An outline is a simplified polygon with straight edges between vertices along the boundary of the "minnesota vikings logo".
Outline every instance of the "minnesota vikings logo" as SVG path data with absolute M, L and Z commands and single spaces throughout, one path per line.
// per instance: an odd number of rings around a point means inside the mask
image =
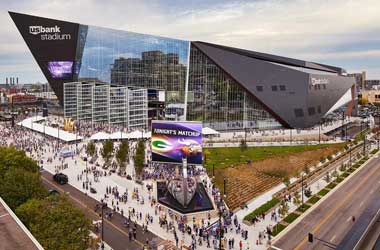
M 195 140 L 187 139 L 180 139 L 179 138 L 178 143 L 184 145 L 181 149 L 185 156 L 196 155 L 197 153 L 202 151 L 201 145 L 196 141 Z

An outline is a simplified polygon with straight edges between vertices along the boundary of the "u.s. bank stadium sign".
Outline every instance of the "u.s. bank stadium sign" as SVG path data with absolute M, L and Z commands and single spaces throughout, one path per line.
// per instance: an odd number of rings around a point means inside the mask
M 56 25 L 51 27 L 37 26 L 29 26 L 29 33 L 33 35 L 40 35 L 40 39 L 43 40 L 69 40 L 71 39 L 71 35 L 69 34 L 61 34 L 61 27 L 60 27 Z
M 320 78 L 320 79 L 312 77 L 310 79 L 310 85 L 312 86 L 324 84 L 329 84 L 329 80 L 325 78 Z

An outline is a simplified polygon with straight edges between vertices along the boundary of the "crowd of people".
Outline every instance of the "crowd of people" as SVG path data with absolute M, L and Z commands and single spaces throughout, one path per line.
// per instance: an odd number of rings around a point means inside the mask
M 105 186 L 104 190 L 97 190 L 97 194 L 101 195 L 100 204 L 107 204 L 111 211 L 106 214 L 105 218 L 111 220 L 116 212 L 124 218 L 124 225 L 129 231 L 129 236 L 131 240 L 136 238 L 137 227 L 141 226 L 143 232 L 151 231 L 158 232 L 157 228 L 167 233 L 165 237 L 172 240 L 178 246 L 184 244 L 189 246 L 193 249 L 217 248 L 220 244 L 229 249 L 249 249 L 250 235 L 247 229 L 232 211 L 229 211 L 223 202 L 220 190 L 216 187 L 212 183 L 203 167 L 188 166 L 187 175 L 201 181 L 217 209 L 221 211 L 222 216 L 220 220 L 208 213 L 207 218 L 200 218 L 183 215 L 162 205 L 157 201 L 154 183 L 158 180 L 167 180 L 173 177 L 177 171 L 175 166 L 168 164 L 155 164 L 151 162 L 149 147 L 146 147 L 146 165 L 141 174 L 142 184 L 135 183 L 134 180 L 129 180 L 133 188 L 123 187 L 119 184 L 112 186 L 109 177 L 115 173 L 103 168 L 104 162 L 100 154 L 102 143 L 96 143 L 97 156 L 92 163 L 86 153 L 86 143 L 72 144 L 64 143 L 55 138 L 36 133 L 19 125 L 12 128 L 0 124 L 0 137 L 7 139 L 0 141 L 1 145 L 12 145 L 17 148 L 25 151 L 42 166 L 51 166 L 52 171 L 56 172 L 69 171 L 77 171 L 70 183 L 76 182 L 85 194 L 90 188 L 101 187 Z M 81 123 L 79 130 L 80 135 L 88 136 L 93 130 L 92 124 Z M 136 149 L 137 143 L 130 142 L 129 167 L 133 167 L 133 155 Z M 258 233 L 256 244 L 262 244 L 263 239 L 268 238 L 268 230 Z M 63 148 L 73 151 L 74 155 L 70 157 L 63 157 L 59 154 Z M 85 168 L 84 166 L 78 171 L 79 163 L 83 158 L 87 158 Z M 99 131 L 104 130 L 104 125 L 98 125 L 94 128 Z M 222 243 L 219 240 L 222 233 L 223 237 Z M 99 211 L 99 205 L 94 210 Z M 277 214 L 271 216 L 276 219 Z

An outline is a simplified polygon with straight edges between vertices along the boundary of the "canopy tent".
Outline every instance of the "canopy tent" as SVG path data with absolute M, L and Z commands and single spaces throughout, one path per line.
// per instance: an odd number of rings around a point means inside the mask
M 38 117 L 33 117 L 25 119 L 17 124 L 18 125 L 32 130 L 38 132 L 57 138 L 66 142 L 70 142 L 74 141 L 81 140 L 84 138 L 80 136 L 73 133 L 68 132 L 61 129 L 51 127 L 44 124 L 37 123 L 36 121 L 46 120 L 45 119 L 45 118 L 36 116 Z
M 90 140 L 103 140 L 112 139 L 110 134 L 103 132 L 100 132 L 96 133 L 90 137 Z
M 133 131 L 127 134 L 128 138 L 131 139 L 136 139 L 147 138 L 145 137 L 144 136 L 144 132 L 142 131 L 136 130 L 134 131 Z
M 205 135 L 215 135 L 220 134 L 219 132 L 213 129 L 208 127 L 204 127 L 203 129 L 202 127 L 202 134 Z
M 110 135 L 112 137 L 110 138 L 116 140 L 123 139 L 129 139 L 128 136 L 128 134 L 120 131 L 119 132 L 115 132 Z

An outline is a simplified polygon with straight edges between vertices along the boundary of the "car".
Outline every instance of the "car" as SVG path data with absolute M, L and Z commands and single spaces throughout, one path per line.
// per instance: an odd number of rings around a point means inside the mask
M 68 184 L 68 176 L 62 173 L 58 173 L 53 176 L 54 181 L 62 185 L 66 184 L 67 182 Z
M 94 194 L 97 193 L 96 189 L 92 187 L 90 188 L 90 192 Z

